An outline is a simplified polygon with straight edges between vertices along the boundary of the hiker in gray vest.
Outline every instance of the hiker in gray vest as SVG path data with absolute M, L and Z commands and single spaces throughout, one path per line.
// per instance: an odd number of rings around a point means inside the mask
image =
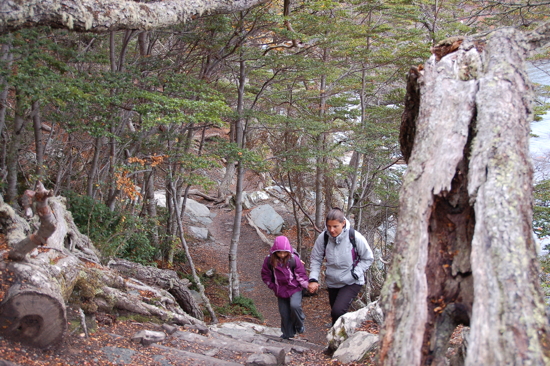
M 314 294 L 318 289 L 319 285 L 318 281 L 323 259 L 326 258 L 326 272 L 325 279 L 328 290 L 329 300 L 331 308 L 332 326 L 338 318 L 347 312 L 352 302 L 365 283 L 364 273 L 372 264 L 374 259 L 372 251 L 363 235 L 353 229 L 340 208 L 332 208 L 326 216 L 326 229 L 316 240 L 311 253 L 310 264 L 311 264 L 308 291 Z
M 302 309 L 302 289 L 308 288 L 308 278 L 304 265 L 300 259 L 298 253 L 293 250 L 287 237 L 278 235 L 275 239 L 269 255 L 265 258 L 261 272 L 262 279 L 271 290 L 273 290 L 278 300 L 278 305 L 281 318 L 281 323 L 282 339 L 294 338 L 296 333 L 300 334 L 305 332 L 304 324 L 305 316 Z

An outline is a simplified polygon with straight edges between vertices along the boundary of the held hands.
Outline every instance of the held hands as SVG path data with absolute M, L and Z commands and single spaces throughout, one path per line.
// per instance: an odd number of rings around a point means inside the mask
M 308 292 L 312 294 L 317 292 L 319 285 L 319 283 L 315 282 L 310 282 L 308 285 Z

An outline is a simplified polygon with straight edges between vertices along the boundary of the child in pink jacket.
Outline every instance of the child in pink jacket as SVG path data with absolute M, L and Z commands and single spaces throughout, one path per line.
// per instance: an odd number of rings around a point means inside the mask
M 282 338 L 285 339 L 293 338 L 297 333 L 300 334 L 304 332 L 304 324 L 305 316 L 302 309 L 302 289 L 308 288 L 309 280 L 305 268 L 298 255 L 293 250 L 287 237 L 278 235 L 275 239 L 269 255 L 265 258 L 261 273 L 262 279 L 271 290 L 273 290 L 278 300 L 278 305 L 281 318 L 281 324 Z

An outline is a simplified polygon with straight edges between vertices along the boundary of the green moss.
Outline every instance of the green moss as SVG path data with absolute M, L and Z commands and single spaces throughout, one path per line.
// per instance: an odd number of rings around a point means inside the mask
M 69 298 L 69 302 L 75 304 L 83 309 L 87 313 L 92 313 L 97 311 L 97 306 L 93 300 L 94 300 L 97 295 L 102 293 L 103 284 L 101 280 L 101 273 L 96 270 L 92 270 L 88 271 L 80 271 L 77 281 L 76 281 Z M 111 304 L 113 300 L 106 299 Z

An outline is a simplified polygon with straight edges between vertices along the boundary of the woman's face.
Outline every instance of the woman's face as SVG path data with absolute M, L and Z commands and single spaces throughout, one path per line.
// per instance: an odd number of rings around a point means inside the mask
M 279 251 L 275 252 L 275 253 L 280 260 L 284 260 L 290 253 L 285 251 Z
M 327 220 L 326 225 L 328 233 L 333 237 L 337 237 L 342 231 L 345 225 L 345 221 L 341 222 L 337 220 Z

